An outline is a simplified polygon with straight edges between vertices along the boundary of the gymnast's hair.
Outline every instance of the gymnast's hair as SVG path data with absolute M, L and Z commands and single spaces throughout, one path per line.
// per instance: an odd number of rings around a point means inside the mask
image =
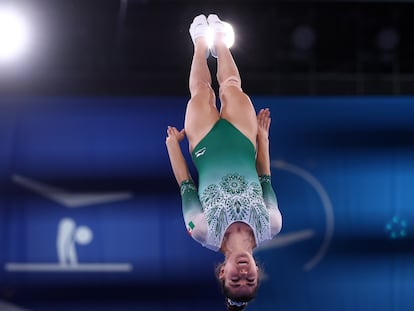
M 222 263 L 216 266 L 215 272 L 216 278 L 221 289 L 223 293 L 226 298 L 225 303 L 228 311 L 242 311 L 246 309 L 249 302 L 255 298 L 257 291 L 257 290 L 259 286 L 260 276 L 262 273 L 262 271 L 259 272 L 258 284 L 257 285 L 254 292 L 250 295 L 246 296 L 237 296 L 237 297 L 232 295 L 228 287 L 225 286 L 225 281 L 219 279 L 219 274 L 221 269 L 224 264 L 225 263 Z

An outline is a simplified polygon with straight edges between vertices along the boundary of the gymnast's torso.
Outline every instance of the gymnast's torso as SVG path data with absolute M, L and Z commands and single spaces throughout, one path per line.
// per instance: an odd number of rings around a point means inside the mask
M 203 139 L 197 144 L 192 153 L 192 159 L 198 171 L 198 196 L 204 215 L 196 227 L 205 229 L 193 234 L 193 238 L 208 248 L 216 251 L 220 248 L 227 229 L 233 224 L 238 222 L 247 224 L 252 230 L 257 245 L 272 238 L 275 230 L 271 228 L 270 218 L 272 215 L 271 206 L 266 206 L 263 194 L 262 182 L 270 182 L 270 176 L 262 177 L 257 176 L 255 161 L 255 148 L 249 139 L 225 119 L 220 119 Z M 277 211 L 277 203 L 275 198 L 273 204 Z M 185 186 L 182 185 L 182 193 L 186 192 Z

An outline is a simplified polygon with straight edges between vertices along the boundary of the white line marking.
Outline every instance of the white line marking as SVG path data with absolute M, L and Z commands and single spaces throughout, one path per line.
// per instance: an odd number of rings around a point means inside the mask
M 326 226 L 324 238 L 323 242 L 320 248 L 314 257 L 310 260 L 304 265 L 304 269 L 308 271 L 317 265 L 322 259 L 325 255 L 328 249 L 332 239 L 334 230 L 334 217 L 332 205 L 329 197 L 326 191 L 319 181 L 312 175 L 308 172 L 301 168 L 285 162 L 283 161 L 272 161 L 272 166 L 281 170 L 287 171 L 299 176 L 309 183 L 315 190 L 318 194 L 322 202 L 325 213 Z
M 129 192 L 119 192 L 97 193 L 90 193 L 72 192 L 43 183 L 34 180 L 29 178 L 18 175 L 13 175 L 11 180 L 23 187 L 43 196 L 44 197 L 70 208 L 75 208 L 90 205 L 107 203 L 130 199 L 133 195 Z
M 2 300 L 0 300 L 0 310 L 5 311 L 29 311 L 29 309 L 26 309 L 18 306 L 14 304 L 9 303 Z
M 11 262 L 5 264 L 5 270 L 11 272 L 129 272 L 133 270 L 132 265 L 128 263 L 85 263 L 74 265 L 64 265 L 53 263 L 15 263 Z

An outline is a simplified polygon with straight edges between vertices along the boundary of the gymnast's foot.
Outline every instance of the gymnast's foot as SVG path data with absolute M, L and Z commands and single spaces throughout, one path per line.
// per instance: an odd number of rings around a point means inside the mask
M 190 27 L 189 31 L 194 45 L 196 43 L 196 39 L 202 37 L 206 38 L 207 40 L 207 36 L 209 31 L 209 27 L 207 21 L 207 19 L 205 15 L 201 14 L 201 15 L 196 16 L 190 26 Z
M 196 45 L 196 41 L 200 40 L 201 39 L 205 40 L 205 41 L 208 46 L 209 37 L 211 37 L 211 30 L 209 27 L 206 16 L 202 14 L 195 17 L 191 25 L 190 24 L 189 32 L 191 36 L 194 45 Z M 208 58 L 209 54 L 209 49 L 206 49 L 206 58 Z
M 210 14 L 207 19 L 208 23 L 209 26 L 213 29 L 214 33 L 226 33 L 226 27 L 224 23 L 224 22 L 219 19 L 218 15 L 214 14 Z
M 234 42 L 234 33 L 233 29 L 230 24 L 224 22 L 220 20 L 218 16 L 215 14 L 210 14 L 207 19 L 209 27 L 212 29 L 213 33 L 213 42 L 219 38 L 219 40 L 223 40 L 227 47 L 230 48 Z M 210 49 L 213 56 L 217 58 L 217 55 L 216 50 L 213 43 Z

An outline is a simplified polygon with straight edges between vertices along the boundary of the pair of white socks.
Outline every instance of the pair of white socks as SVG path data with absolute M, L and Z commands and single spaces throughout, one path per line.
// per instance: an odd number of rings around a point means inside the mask
M 218 58 L 213 44 L 214 40 L 214 36 L 216 33 L 220 33 L 224 34 L 225 41 L 228 47 L 233 43 L 225 39 L 231 35 L 229 33 L 229 29 L 224 22 L 220 20 L 216 14 L 211 14 L 207 17 L 202 14 L 195 17 L 190 27 L 189 31 L 194 44 L 196 39 L 200 37 L 204 37 L 207 39 L 211 53 L 214 57 Z

